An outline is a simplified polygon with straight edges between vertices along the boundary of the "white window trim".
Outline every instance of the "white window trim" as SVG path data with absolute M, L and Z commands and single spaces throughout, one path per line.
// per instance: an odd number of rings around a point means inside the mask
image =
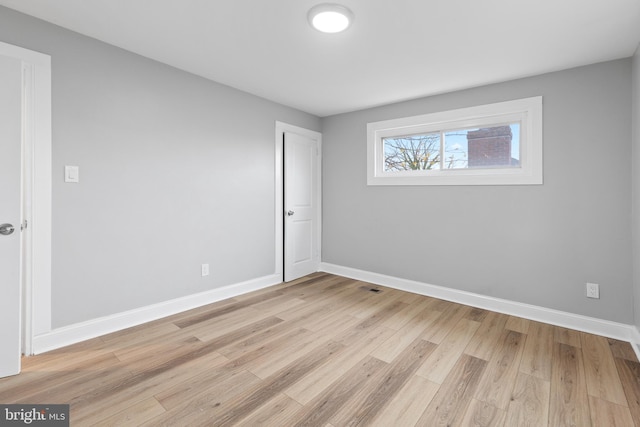
M 542 150 L 542 96 L 446 111 L 410 117 L 367 123 L 367 185 L 534 185 L 543 183 Z M 505 123 L 519 120 L 521 128 L 520 151 L 520 168 L 495 168 L 451 169 L 393 172 L 384 172 L 383 138 L 388 137 L 491 125 Z

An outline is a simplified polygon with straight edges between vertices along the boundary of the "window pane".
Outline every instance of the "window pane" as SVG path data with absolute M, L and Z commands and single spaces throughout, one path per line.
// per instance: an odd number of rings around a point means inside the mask
M 440 169 L 440 133 L 431 133 L 429 134 L 423 134 L 389 138 L 383 138 L 384 160 L 384 171 L 389 172 L 413 170 L 419 170 Z
M 444 147 L 444 163 L 443 168 L 448 169 L 468 168 L 468 150 L 467 133 L 471 130 L 455 130 L 453 131 L 449 131 L 444 133 L 445 142 Z
M 542 185 L 542 96 L 534 97 L 420 115 L 367 123 L 367 185 Z
M 476 168 L 520 167 L 519 152 L 520 126 L 518 122 L 513 124 L 483 128 L 463 129 L 444 132 L 445 142 L 443 169 Z

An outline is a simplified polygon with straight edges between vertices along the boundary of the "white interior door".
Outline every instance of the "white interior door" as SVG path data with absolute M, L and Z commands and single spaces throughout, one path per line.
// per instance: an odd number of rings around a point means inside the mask
M 18 374 L 20 370 L 21 347 L 20 342 L 20 301 L 21 293 L 20 262 L 21 235 L 20 231 L 21 215 L 22 101 L 22 62 L 18 59 L 0 55 L 0 229 L 0 377 Z
M 290 281 L 308 274 L 318 271 L 320 259 L 319 206 L 319 143 L 317 139 L 294 133 L 284 132 L 284 205 L 285 209 L 284 218 L 284 281 Z

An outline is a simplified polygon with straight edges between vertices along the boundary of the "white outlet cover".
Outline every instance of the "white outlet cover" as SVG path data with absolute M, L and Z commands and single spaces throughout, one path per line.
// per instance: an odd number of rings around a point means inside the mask
M 209 264 L 202 264 L 201 269 L 201 273 L 203 277 L 209 275 Z
M 586 295 L 588 298 L 592 298 L 599 299 L 599 285 L 595 283 L 587 283 L 586 286 Z

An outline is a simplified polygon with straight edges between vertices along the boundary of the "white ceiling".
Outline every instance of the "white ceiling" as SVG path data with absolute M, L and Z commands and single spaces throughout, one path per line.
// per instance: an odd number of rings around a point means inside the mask
M 356 14 L 353 26 L 343 34 L 323 34 L 309 27 L 306 16 L 309 9 L 322 0 L 1 0 L 0 4 L 204 77 L 319 116 L 323 116 L 578 66 L 631 56 L 640 42 L 640 0 L 340 0 Z

